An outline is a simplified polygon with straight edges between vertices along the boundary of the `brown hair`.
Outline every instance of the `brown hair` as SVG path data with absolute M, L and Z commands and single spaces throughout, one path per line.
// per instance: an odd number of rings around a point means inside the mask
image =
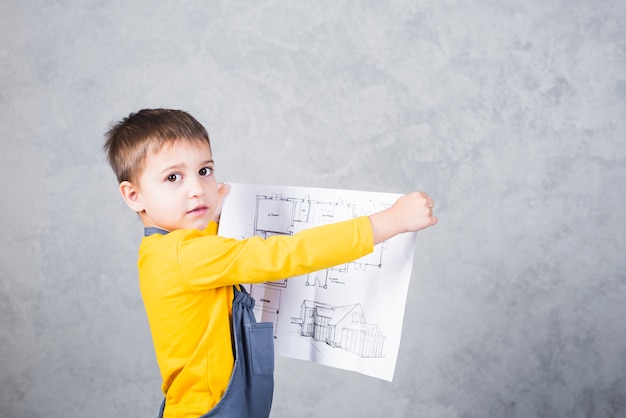
M 180 110 L 162 109 L 143 109 L 126 117 L 111 127 L 106 134 L 106 140 L 104 148 L 108 155 L 108 160 L 117 178 L 118 182 L 129 181 L 133 183 L 137 181 L 143 170 L 146 156 L 151 153 L 157 152 L 166 144 L 170 144 L 183 140 L 188 140 L 207 143 L 210 149 L 210 138 L 205 128 L 194 118 L 186 112 Z

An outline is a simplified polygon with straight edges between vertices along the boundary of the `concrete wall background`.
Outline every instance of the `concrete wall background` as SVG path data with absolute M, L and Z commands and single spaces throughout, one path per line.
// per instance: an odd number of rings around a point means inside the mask
M 153 417 L 160 401 L 159 378 L 136 278 L 135 256 L 142 229 L 137 219 L 123 204 L 100 147 L 108 124 L 144 106 L 187 109 L 205 125 L 212 136 L 219 180 L 399 192 L 424 189 L 436 199 L 440 225 L 420 234 L 394 383 L 293 360 L 278 359 L 273 417 L 616 417 L 626 415 L 626 228 L 623 216 L 626 199 L 626 5 L 623 1 L 507 0 L 255 2 L 239 1 L 3 1 L 0 7 L 0 174 L 2 179 L 0 203 L 0 417 Z

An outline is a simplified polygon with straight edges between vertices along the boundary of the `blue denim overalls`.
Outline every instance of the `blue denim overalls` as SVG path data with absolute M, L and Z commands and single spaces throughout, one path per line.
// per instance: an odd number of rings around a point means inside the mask
M 267 418 L 270 412 L 273 394 L 274 351 L 273 330 L 273 324 L 269 322 L 257 323 L 254 316 L 253 309 L 255 302 L 242 285 L 240 291 L 234 285 L 234 296 L 232 308 L 232 328 L 235 358 L 234 367 L 229 384 L 223 397 L 213 409 L 199 418 Z M 155 228 L 145 228 L 145 236 L 157 233 L 165 234 L 168 232 Z M 165 399 L 160 407 L 159 418 L 162 418 L 165 405 Z

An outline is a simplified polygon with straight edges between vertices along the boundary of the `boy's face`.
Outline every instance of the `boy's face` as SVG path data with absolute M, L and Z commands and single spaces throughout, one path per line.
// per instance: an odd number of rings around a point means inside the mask
M 213 173 L 214 163 L 208 143 L 183 140 L 165 146 L 159 151 L 146 157 L 145 167 L 136 186 L 129 183 L 123 191 L 124 183 L 119 186 L 128 205 L 139 214 L 145 227 L 157 227 L 170 231 L 178 229 L 205 229 L 215 212 L 221 210 L 218 194 L 218 185 Z

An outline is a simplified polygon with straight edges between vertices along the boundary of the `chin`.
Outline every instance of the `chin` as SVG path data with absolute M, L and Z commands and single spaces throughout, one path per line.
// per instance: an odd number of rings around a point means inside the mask
M 203 230 L 208 226 L 209 222 L 210 221 L 205 221 L 207 222 L 201 222 L 195 223 L 189 227 L 190 229 Z

